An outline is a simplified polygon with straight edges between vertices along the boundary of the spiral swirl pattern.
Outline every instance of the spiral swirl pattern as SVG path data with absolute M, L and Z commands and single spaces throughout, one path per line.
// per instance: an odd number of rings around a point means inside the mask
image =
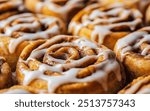
M 116 45 L 116 53 L 119 53 L 119 50 L 121 54 L 120 58 L 121 56 L 120 60 L 122 61 L 124 60 L 126 55 L 133 53 L 135 53 L 145 57 L 145 58 L 149 58 L 150 56 L 150 43 L 149 45 L 150 41 L 150 27 L 147 27 L 143 28 L 138 31 L 134 32 L 123 38 L 119 40 L 118 41 Z
M 58 92 L 55 90 L 59 89 L 60 86 L 68 84 L 77 84 L 75 85 L 82 83 L 87 84 L 92 82 L 96 82 L 97 84 L 95 85 L 101 85 L 104 91 L 100 93 L 109 93 L 110 90 L 112 90 L 108 84 L 110 75 L 113 74 L 114 80 L 117 80 L 114 84 L 118 82 L 119 82 L 119 85 L 124 84 L 122 83 L 123 77 L 122 70 L 118 62 L 116 61 L 114 53 L 105 47 L 104 46 L 100 46 L 100 47 L 84 38 L 80 39 L 78 37 L 61 35 L 60 36 L 56 36 L 52 38 L 47 41 L 41 41 L 39 44 L 38 41 L 30 46 L 26 47 L 22 54 L 21 54 L 17 68 L 17 72 L 18 78 L 21 84 L 26 85 L 37 84 L 36 79 L 41 79 L 47 81 L 47 83 L 48 91 L 51 93 Z M 29 49 L 33 49 L 28 52 L 25 52 L 29 50 Z M 19 79 L 23 76 L 25 76 L 21 79 Z
M 121 39 L 117 42 L 115 47 L 115 51 L 119 60 L 123 62 L 128 69 L 128 70 L 132 72 L 133 76 L 136 77 L 144 75 L 149 75 L 150 73 L 150 27 L 146 27 L 132 33 Z
M 130 32 L 134 31 L 139 27 L 142 25 L 142 14 L 136 9 L 130 9 L 126 7 L 122 4 L 115 4 L 106 6 L 102 6 L 95 4 L 90 6 L 89 6 L 83 10 L 73 18 L 73 19 L 69 26 L 69 32 L 75 35 L 85 36 L 93 41 L 95 41 L 99 43 L 100 44 L 104 44 L 105 38 L 110 39 L 109 35 L 110 36 L 114 35 L 112 34 L 117 34 L 113 36 L 114 41 L 117 37 L 115 36 L 122 36 L 117 38 L 120 38 L 125 35 L 126 35 Z M 109 44 L 105 44 L 106 46 Z
M 26 41 L 30 41 L 40 39 L 45 39 L 50 38 L 55 35 L 65 33 L 65 26 L 63 22 L 57 18 L 50 16 L 46 16 L 38 14 L 26 13 L 22 13 L 24 14 L 20 14 L 12 16 L 2 21 L 0 21 L 0 35 L 3 36 L 8 36 L 13 38 L 10 43 L 9 46 L 9 50 L 12 54 L 14 52 L 16 48 L 21 42 Z

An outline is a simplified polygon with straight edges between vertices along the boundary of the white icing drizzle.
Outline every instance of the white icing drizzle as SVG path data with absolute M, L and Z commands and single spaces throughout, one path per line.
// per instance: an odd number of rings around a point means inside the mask
M 149 32 L 145 31 L 150 29 L 150 27 L 145 27 L 147 28 L 143 28 L 143 29 L 132 33 L 121 39 L 120 38 L 116 44 L 116 49 L 117 53 L 118 51 L 122 51 L 120 52 L 121 54 L 121 61 L 123 61 L 126 54 L 128 54 L 128 52 L 135 50 L 141 47 L 139 46 L 144 43 L 150 43 L 150 34 L 147 33 Z M 141 55 L 147 55 L 149 50 L 150 50 L 150 46 L 148 45 L 141 53 Z
M 143 82 L 144 81 L 140 81 L 138 82 L 128 89 L 125 93 L 128 94 L 132 94 L 136 92 L 134 91 L 137 91 L 139 87 L 140 87 Z
M 146 47 L 141 53 L 141 55 L 145 55 L 144 56 L 148 54 L 148 52 L 150 49 L 150 45 Z
M 44 4 L 40 2 L 38 3 L 37 3 L 35 11 L 39 13 L 40 13 L 42 8 L 43 8 Z
M 145 88 L 137 92 L 137 94 L 150 94 L 150 88 Z
M 22 69 L 23 68 L 20 69 L 24 75 L 24 78 L 23 85 L 27 85 L 31 83 L 30 82 L 36 79 L 40 79 L 44 80 L 48 82 L 48 90 L 51 94 L 52 93 L 56 90 L 57 87 L 66 83 L 86 82 L 90 82 L 95 81 L 99 82 L 106 91 L 108 90 L 108 86 L 107 85 L 109 73 L 113 72 L 115 74 L 118 81 L 121 81 L 122 77 L 121 76 L 121 71 L 119 63 L 116 60 L 113 52 L 108 49 L 106 50 L 104 50 L 100 48 L 95 44 L 91 42 L 84 38 L 80 38 L 82 39 L 77 38 L 71 42 L 65 42 L 57 43 L 57 41 L 66 39 L 65 38 L 65 36 L 63 36 L 59 35 L 61 36 L 56 36 L 50 39 L 40 46 L 32 51 L 29 57 L 25 60 L 19 59 L 21 60 L 18 61 L 23 62 L 27 65 L 28 61 L 33 60 L 40 58 L 49 50 L 55 49 L 67 46 L 72 47 L 78 47 L 80 51 L 83 47 L 88 47 L 92 49 L 98 50 L 97 55 L 89 55 L 85 56 L 80 59 L 74 60 L 70 60 L 70 63 L 65 63 L 68 59 L 67 60 L 63 60 L 55 58 L 50 55 L 47 55 L 50 61 L 57 61 L 58 63 L 53 66 L 48 65 L 44 63 L 40 63 L 39 65 L 39 69 L 34 71 Z M 85 68 L 78 68 L 80 67 L 82 63 L 86 63 L 88 60 L 93 59 L 97 60 L 100 56 L 104 56 L 104 61 L 100 63 L 90 65 L 90 66 L 95 67 L 96 71 L 91 75 L 81 79 L 76 77 L 79 72 Z M 44 74 L 45 71 L 48 71 L 60 73 L 62 74 L 59 76 L 48 76 Z M 49 48 L 45 48 L 48 44 Z M 65 71 L 63 71 L 63 69 L 68 69 Z M 56 41 L 55 44 L 54 43 L 53 45 L 54 41 Z M 53 44 L 52 46 L 49 44 Z M 111 59 L 110 57 L 111 54 Z
M 86 14 L 82 15 L 81 19 L 81 23 L 80 21 L 72 21 L 69 26 L 69 32 L 75 34 L 73 35 L 78 35 L 82 27 L 88 27 L 90 25 L 94 25 L 94 29 L 92 29 L 91 40 L 95 42 L 98 36 L 98 43 L 102 44 L 104 40 L 104 38 L 108 35 L 112 33 L 112 31 L 110 31 L 116 27 L 126 26 L 130 28 L 131 31 L 134 31 L 136 29 L 137 25 L 142 24 L 142 17 L 141 13 L 137 10 L 133 9 L 128 9 L 122 8 L 124 7 L 119 5 L 115 7 L 114 6 L 111 10 L 105 11 L 101 11 L 97 5 L 96 8 L 96 9 L 91 6 L 92 8 L 90 9 L 89 7 L 84 10 L 87 11 L 92 10 L 90 14 Z M 131 15 L 133 18 L 133 20 L 128 22 L 122 22 L 129 18 Z M 109 17 L 109 18 L 106 19 L 106 17 Z M 109 16 L 113 16 L 111 17 Z
M 41 12 L 42 8 L 45 6 L 46 6 L 50 9 L 48 10 L 52 10 L 53 12 L 61 14 L 64 19 L 66 20 L 68 18 L 66 18 L 68 13 L 75 8 L 80 8 L 81 6 L 81 9 L 84 5 L 82 2 L 82 0 L 67 0 L 67 3 L 66 4 L 62 6 L 58 5 L 52 0 L 43 0 L 42 2 L 38 2 L 35 8 L 36 12 Z
M 10 41 L 9 48 L 10 53 L 13 53 L 18 45 L 22 42 L 26 40 L 34 40 L 42 38 L 44 39 L 49 38 L 55 35 L 63 33 L 61 31 L 63 30 L 61 24 L 56 24 L 60 22 L 57 18 L 53 17 L 51 17 L 40 15 L 39 14 L 35 15 L 30 13 L 22 13 L 24 14 L 15 15 L 8 18 L 6 20 L 0 21 L 0 29 L 3 29 L 4 31 L 1 35 L 5 36 L 9 36 L 13 37 L 13 33 L 16 32 L 19 36 L 19 37 L 14 39 Z M 22 29 L 27 29 L 34 32 L 36 33 L 30 33 L 19 31 Z M 15 21 L 18 21 L 22 23 L 15 24 L 11 24 Z M 41 25 L 43 25 L 43 26 L 48 28 L 44 30 L 42 30 L 42 29 Z M 55 23 L 55 25 L 54 25 L 49 28 L 50 25 Z
M 87 47 L 87 46 L 91 48 L 96 49 L 98 48 L 96 44 L 92 43 L 85 38 L 82 38 L 78 39 L 72 42 L 74 43 L 78 46 L 79 46 L 81 50 L 83 47 Z
M 125 91 L 126 94 L 135 94 L 133 93 L 142 94 L 147 94 L 145 93 L 150 94 L 150 89 L 149 85 L 150 85 L 148 81 L 149 81 L 149 80 L 145 78 L 141 80 L 139 80 L 133 84 L 130 88 Z M 143 87 L 141 86 L 144 85 Z

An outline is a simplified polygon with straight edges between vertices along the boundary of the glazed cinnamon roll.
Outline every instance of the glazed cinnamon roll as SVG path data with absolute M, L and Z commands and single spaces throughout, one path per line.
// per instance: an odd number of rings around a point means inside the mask
M 21 0 L 0 0 L 0 20 L 2 20 L 10 16 L 17 14 L 18 12 L 24 10 L 22 9 L 23 5 L 23 1 Z
M 30 41 L 34 41 L 38 39 L 47 39 L 52 37 L 56 35 L 65 33 L 65 24 L 59 19 L 51 16 L 47 16 L 38 14 L 27 13 L 23 13 L 21 14 L 15 15 L 8 18 L 4 20 L 0 21 L 0 51 L 1 51 L 0 55 L 4 56 L 8 62 L 12 67 L 14 67 L 19 55 L 22 50 Z
M 0 56 L 0 89 L 6 88 L 12 85 L 12 76 L 11 69 L 5 59 L 5 58 Z
M 137 30 L 138 28 L 142 26 L 142 15 L 137 9 L 133 8 L 130 9 L 125 6 L 126 5 L 121 4 L 117 5 L 119 4 L 107 5 L 101 6 L 97 4 L 93 4 L 95 5 L 91 5 L 84 9 L 75 16 L 72 20 L 69 26 L 69 32 L 74 35 L 84 36 L 93 41 L 95 41 L 100 44 L 103 44 L 112 50 L 117 40 L 132 32 L 133 31 Z
M 148 76 L 143 76 L 138 78 L 134 80 L 132 81 L 134 82 L 132 82 L 123 89 L 120 91 L 119 90 L 119 94 L 150 94 L 150 75 Z
M 128 72 L 130 72 L 130 75 L 131 79 L 136 78 L 140 76 L 146 75 L 150 75 L 150 27 L 146 27 L 132 33 L 121 39 L 117 41 L 115 48 L 115 50 L 117 57 L 124 65 Z
M 64 20 L 64 21 L 68 21 L 80 10 L 86 6 L 86 4 L 92 3 L 96 1 L 97 0 L 25 0 L 25 4 L 27 8 L 33 12 L 40 13 L 48 15 L 50 15 L 58 17 Z
M 150 22 L 148 24 L 148 21 L 150 21 L 150 13 L 149 15 L 150 9 L 150 8 L 147 7 L 150 7 L 149 4 L 150 6 L 150 0 L 102 0 L 101 3 L 102 4 L 109 5 L 110 4 L 119 3 L 117 4 L 121 3 L 125 4 L 127 7 L 131 8 L 135 8 L 139 10 L 139 12 L 140 10 L 143 15 L 143 21 L 144 23 L 146 18 L 146 22 L 145 25 L 149 25 L 150 23 Z
M 52 38 L 46 41 L 42 40 L 36 41 L 26 47 L 21 54 L 17 64 L 17 69 L 16 71 L 19 84 L 23 85 L 27 85 L 35 88 L 48 90 L 49 93 L 105 93 L 115 93 L 124 85 L 125 81 L 125 76 L 122 68 L 117 60 L 116 61 L 115 55 L 112 51 L 103 46 L 99 46 L 96 44 L 91 42 L 84 38 L 80 38 L 75 36 L 60 35 Z
M 0 94 L 34 94 L 45 93 L 47 92 L 43 90 L 42 92 L 42 90 L 38 90 L 28 86 L 24 86 L 17 85 L 13 86 L 11 88 L 0 90 Z

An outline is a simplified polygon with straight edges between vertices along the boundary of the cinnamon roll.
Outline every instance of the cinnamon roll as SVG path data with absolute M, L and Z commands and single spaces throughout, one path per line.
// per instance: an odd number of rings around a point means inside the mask
M 0 0 L 0 20 L 2 20 L 10 16 L 17 14 L 18 12 L 24 10 L 22 9 L 23 5 L 23 1 L 21 0 Z
M 1 51 L 0 55 L 4 56 L 10 65 L 10 66 L 14 67 L 17 60 L 22 50 L 30 41 L 34 41 L 38 39 L 47 39 L 52 37 L 56 35 L 65 33 L 65 24 L 59 19 L 55 17 L 42 15 L 38 14 L 27 13 L 23 13 L 21 14 L 15 15 L 8 18 L 4 20 L 0 21 L 0 51 Z
M 38 90 L 28 86 L 24 86 L 17 85 L 13 86 L 11 88 L 0 90 L 0 94 L 34 94 L 45 93 L 47 92 L 43 90 L 42 92 L 42 90 Z
M 140 76 L 146 75 L 150 75 L 150 27 L 146 27 L 130 34 L 123 38 L 118 40 L 115 47 L 115 51 L 118 59 L 123 63 L 128 72 L 130 72 L 130 76 L 129 76 L 131 79 L 136 78 Z
M 48 15 L 50 15 L 58 17 L 64 20 L 64 21 L 68 21 L 80 10 L 86 6 L 86 4 L 92 3 L 96 1 L 99 1 L 97 0 L 25 0 L 25 4 L 27 8 L 33 12 L 40 13 Z
M 125 6 L 126 5 L 121 4 L 105 5 L 101 6 L 97 4 L 93 4 L 95 5 L 91 5 L 84 9 L 75 16 L 72 20 L 69 26 L 69 33 L 74 34 L 72 35 L 77 35 L 86 37 L 93 41 L 95 41 L 100 44 L 104 44 L 106 46 L 112 50 L 117 40 L 132 32 L 136 30 L 140 27 L 142 26 L 142 15 L 137 9 L 133 8 L 130 9 Z
M 11 73 L 12 75 L 11 70 L 8 64 L 5 59 L 5 58 L 0 56 L 0 89 L 6 88 L 12 85 L 12 78 L 11 78 L 12 76 Z
M 139 12 L 140 10 L 143 15 L 143 23 L 144 21 L 145 25 L 149 25 L 150 23 L 150 16 L 149 11 L 150 13 L 150 7 L 149 9 L 150 5 L 150 0 L 102 0 L 101 3 L 102 4 L 107 5 L 117 3 L 118 4 L 122 3 L 128 7 L 131 8 L 135 8 L 139 10 Z M 146 22 L 145 24 L 145 20 L 146 18 Z
M 125 75 L 122 68 L 120 64 L 116 59 L 115 54 L 110 50 L 103 46 L 99 46 L 96 44 L 91 42 L 85 38 L 81 38 L 74 36 L 60 35 L 52 38 L 48 40 L 40 40 L 32 42 L 32 44 L 28 45 L 22 52 L 18 60 L 16 74 L 17 72 L 17 77 L 19 84 L 23 85 L 27 85 L 35 88 L 48 90 L 47 91 L 50 93 L 107 93 L 116 93 L 124 85 L 125 81 Z
M 119 94 L 150 94 L 150 75 L 148 76 L 143 76 L 138 78 L 134 80 L 132 81 L 134 82 L 132 82 L 123 89 L 120 91 L 119 90 Z

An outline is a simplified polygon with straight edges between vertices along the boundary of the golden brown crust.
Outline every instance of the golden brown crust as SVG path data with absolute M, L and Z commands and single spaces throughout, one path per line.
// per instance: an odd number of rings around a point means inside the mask
M 120 91 L 119 90 L 119 94 L 150 94 L 150 76 L 143 76 L 141 77 L 140 77 L 134 80 L 123 89 Z
M 79 12 L 72 20 L 69 26 L 69 32 L 72 34 L 87 37 L 87 38 L 100 44 L 104 44 L 106 46 L 112 50 L 117 40 L 132 32 L 136 30 L 140 27 L 142 26 L 142 15 L 137 9 L 133 8 L 129 8 L 126 6 L 122 4 L 105 5 L 101 5 L 96 4 L 92 5 L 91 5 Z
M 41 91 L 36 89 L 32 87 L 26 86 L 14 85 L 16 86 L 13 86 L 7 89 L 0 90 L 0 93 L 3 94 L 33 94 L 46 93 L 46 91 L 42 91 L 41 89 Z
M 23 4 L 23 1 L 21 0 L 1 0 L 0 3 L 0 20 L 3 20 L 7 18 L 20 12 L 24 10 L 19 10 L 20 6 L 21 8 Z
M 146 11 L 145 18 L 145 20 L 147 25 L 150 25 L 150 2 Z
M 23 14 L 18 14 L 10 17 L 4 20 L 0 21 L 0 53 L 1 51 L 0 55 L 5 57 L 6 59 L 6 60 L 12 68 L 13 71 L 15 71 L 15 69 L 16 63 L 20 54 L 25 46 L 29 44 L 30 41 L 34 41 L 38 39 L 45 39 L 50 38 L 55 35 L 65 33 L 66 28 L 64 23 L 59 19 L 54 17 L 41 15 L 37 14 L 25 13 L 21 13 Z
M 6 88 L 12 85 L 13 84 L 12 81 L 12 75 L 10 66 L 9 66 L 4 57 L 0 56 L 0 89 Z
M 146 75 L 150 75 L 150 55 L 149 57 L 150 51 L 149 41 L 148 43 L 149 39 L 150 41 L 149 35 L 150 31 L 150 27 L 146 27 L 132 33 L 121 39 L 116 43 L 115 50 L 117 57 L 124 65 L 126 69 L 127 69 L 130 74 L 130 77 L 129 77 L 131 80 L 140 76 Z
M 24 48 L 25 46 L 29 44 L 29 42 L 27 41 L 25 41 L 20 44 L 19 44 L 14 53 L 10 53 L 9 51 L 9 47 L 10 41 L 13 39 L 11 37 L 7 37 L 1 36 L 0 39 L 0 56 L 1 56 L 5 57 L 7 62 L 11 67 L 12 71 L 15 71 L 16 67 L 16 64 L 19 56 L 21 52 Z
M 19 61 L 17 65 L 17 78 L 20 84 L 28 85 L 40 89 L 45 89 L 52 93 L 114 93 L 118 90 L 124 85 L 125 81 L 125 76 L 122 68 L 116 60 L 114 56 L 114 53 L 103 46 L 98 47 L 97 45 L 85 39 L 80 39 L 77 37 L 72 36 L 60 35 L 61 36 L 56 36 L 46 41 L 44 40 L 35 41 L 26 47 L 21 54 Z M 102 67 L 105 67 L 105 71 L 100 72 Z M 102 51 L 100 55 L 98 55 L 98 50 Z M 102 72 L 103 77 L 99 77 Z M 96 67 L 100 67 L 97 70 Z M 106 63 L 111 61 L 111 63 Z

